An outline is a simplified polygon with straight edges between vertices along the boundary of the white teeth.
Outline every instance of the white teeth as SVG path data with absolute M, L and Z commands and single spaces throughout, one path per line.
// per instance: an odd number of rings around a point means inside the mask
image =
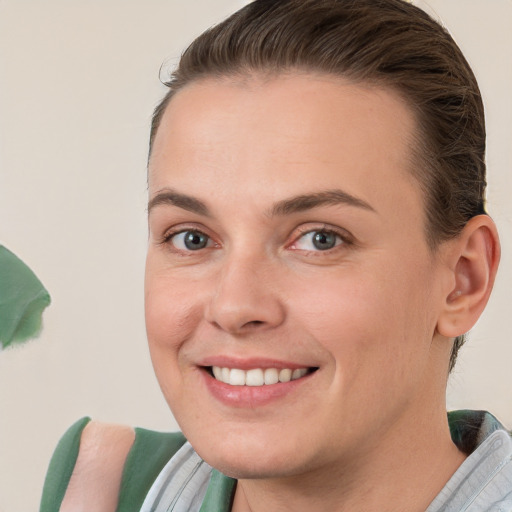
M 279 381 L 282 382 L 288 382 L 291 380 L 292 374 L 292 370 L 290 369 L 281 369 L 279 373 Z
M 245 385 L 246 381 L 246 374 L 247 373 L 242 370 L 238 369 L 232 369 L 230 370 L 229 379 L 229 384 L 232 385 L 237 386 L 241 386 Z
M 264 381 L 265 385 L 268 385 L 275 384 L 279 381 L 279 377 L 278 370 L 274 368 L 269 368 L 265 370 L 264 375 Z
M 293 369 L 291 380 L 295 380 L 300 378 L 304 376 L 307 372 L 307 369 L 295 369 L 294 371 Z
M 224 383 L 235 386 L 259 386 L 275 384 L 279 382 L 284 383 L 301 378 L 308 373 L 308 368 L 293 369 L 287 369 L 265 368 L 267 369 L 256 368 L 245 371 L 240 369 L 214 366 L 213 365 L 212 370 L 215 379 Z
M 259 369 L 251 369 L 246 372 L 246 375 L 245 382 L 247 386 L 262 386 L 264 383 L 264 375 L 263 370 Z

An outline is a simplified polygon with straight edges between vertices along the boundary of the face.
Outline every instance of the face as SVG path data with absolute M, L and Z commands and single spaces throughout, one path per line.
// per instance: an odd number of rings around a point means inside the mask
M 243 81 L 208 79 L 185 87 L 170 102 L 156 137 L 149 172 L 149 244 L 146 273 L 146 319 L 150 351 L 160 386 L 185 435 L 205 460 L 227 474 L 237 477 L 288 476 L 348 462 L 379 448 L 372 440 L 395 437 L 431 412 L 430 405 L 442 407 L 446 363 L 436 346 L 435 328 L 441 302 L 443 266 L 427 247 L 422 195 L 410 172 L 410 144 L 416 123 L 406 105 L 391 92 L 321 76 L 296 74 L 267 79 L 253 77 Z

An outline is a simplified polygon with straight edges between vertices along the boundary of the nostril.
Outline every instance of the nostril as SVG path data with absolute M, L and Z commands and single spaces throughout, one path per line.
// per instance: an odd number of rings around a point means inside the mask
M 252 326 L 256 327 L 256 326 L 264 324 L 264 322 L 263 321 L 255 320 L 253 321 L 248 322 L 244 325 L 248 326 Z
M 205 309 L 205 320 L 226 332 L 235 333 L 250 332 L 263 329 L 276 327 L 282 323 L 285 317 L 285 310 L 278 296 L 269 296 L 252 286 L 247 292 L 247 288 L 233 285 L 236 275 L 229 280 L 225 280 L 219 285 L 219 289 L 214 291 Z

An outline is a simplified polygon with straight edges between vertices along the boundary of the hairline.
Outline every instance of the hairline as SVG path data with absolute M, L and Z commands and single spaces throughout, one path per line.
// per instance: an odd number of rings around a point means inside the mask
M 419 188 L 423 204 L 423 228 L 428 248 L 433 255 L 443 240 L 438 239 L 433 232 L 428 216 L 429 187 L 420 177 L 421 173 L 428 173 L 426 167 L 431 164 L 426 155 L 428 150 L 426 142 L 427 138 L 421 122 L 421 109 L 416 106 L 405 93 L 385 78 L 366 77 L 354 78 L 349 72 L 345 75 L 337 72 L 331 72 L 305 65 L 278 68 L 273 66 L 258 68 L 244 66 L 221 73 L 204 72 L 179 87 L 172 88 L 172 84 L 166 84 L 170 89 L 157 106 L 155 112 L 151 126 L 151 134 L 148 155 L 148 184 L 152 150 L 163 118 L 173 98 L 187 88 L 209 81 L 221 83 L 228 82 L 241 85 L 256 79 L 264 83 L 285 76 L 311 76 L 321 80 L 323 79 L 333 83 L 343 82 L 372 90 L 380 90 L 391 94 L 406 107 L 411 116 L 415 129 L 404 142 L 408 152 L 406 156 L 408 165 L 406 174 L 414 180 L 413 184 Z

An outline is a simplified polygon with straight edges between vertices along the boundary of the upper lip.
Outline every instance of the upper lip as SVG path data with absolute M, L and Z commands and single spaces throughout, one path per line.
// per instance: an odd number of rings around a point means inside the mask
M 202 359 L 198 364 L 198 366 L 207 367 L 216 366 L 221 367 L 234 368 L 244 370 L 248 370 L 256 368 L 267 369 L 267 368 L 286 369 L 315 368 L 317 365 L 306 363 L 287 361 L 279 359 L 273 359 L 265 357 L 256 357 L 242 358 L 230 356 L 217 355 Z

